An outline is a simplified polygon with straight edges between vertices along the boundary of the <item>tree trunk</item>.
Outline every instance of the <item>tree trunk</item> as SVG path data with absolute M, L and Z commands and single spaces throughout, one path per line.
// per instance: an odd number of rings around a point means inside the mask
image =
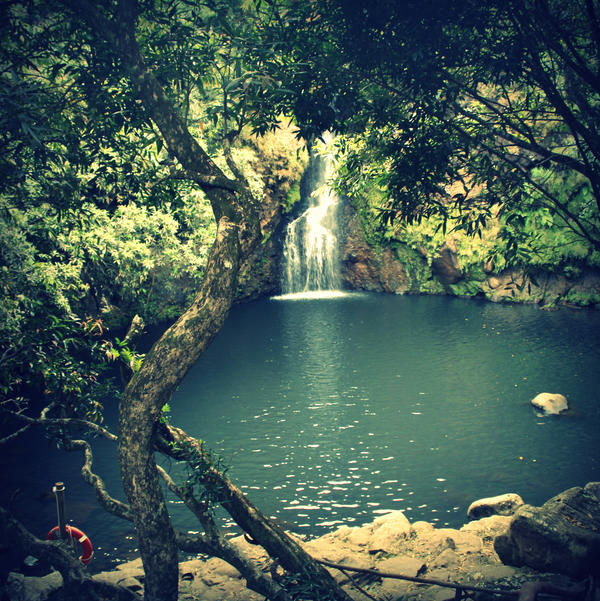
M 137 15 L 136 0 L 119 0 L 117 7 L 117 18 L 110 21 L 94 2 L 63 1 L 90 25 L 101 43 L 108 42 L 114 47 L 143 106 L 159 129 L 172 155 L 176 157 L 192 180 L 196 181 L 209 198 L 217 224 L 217 235 L 207 263 L 203 284 L 191 306 L 151 349 L 138 372 L 134 374 L 124 392 L 119 409 L 119 459 L 123 484 L 132 511 L 145 573 L 145 600 L 150 601 L 176 601 L 178 586 L 178 556 L 175 536 L 160 485 L 153 454 L 153 435 L 163 407 L 182 378 L 210 343 L 223 324 L 234 299 L 240 265 L 261 237 L 257 209 L 251 194 L 244 181 L 228 179 L 191 135 L 151 70 L 145 63 L 135 36 Z
M 146 357 L 140 370 L 135 374 L 124 392 L 119 411 L 119 458 L 124 488 L 132 510 L 146 577 L 146 600 L 177 599 L 178 578 L 176 542 L 158 477 L 153 454 L 153 436 L 155 426 L 161 415 L 161 409 L 185 374 L 207 346 L 224 322 L 233 299 L 237 278 L 239 245 L 236 228 L 225 217 L 218 224 L 217 237 L 210 256 L 203 285 L 193 304 L 153 347 Z
M 176 537 L 170 521 L 153 454 L 156 428 L 160 421 L 162 408 L 186 373 L 208 346 L 225 321 L 235 296 L 240 268 L 244 267 L 261 237 L 258 210 L 246 181 L 232 163 L 226 146 L 226 157 L 236 179 L 228 179 L 191 135 L 151 70 L 145 63 L 135 36 L 137 13 L 136 0 L 118 0 L 116 21 L 109 21 L 93 2 L 64 1 L 93 28 L 97 37 L 113 45 L 143 106 L 159 129 L 172 155 L 176 157 L 189 176 L 205 193 L 210 201 L 217 224 L 217 235 L 209 257 L 202 286 L 191 306 L 155 344 L 146 356 L 139 371 L 135 373 L 124 391 L 119 410 L 119 459 L 124 489 L 130 503 L 145 572 L 145 601 L 176 601 L 178 585 L 177 549 Z M 264 545 L 271 555 L 278 558 L 287 570 L 309 580 L 324 593 L 342 601 L 351 601 L 325 569 L 315 563 L 303 549 L 263 515 L 230 483 L 216 471 L 210 473 L 210 480 L 224 483 L 222 504 L 243 528 Z

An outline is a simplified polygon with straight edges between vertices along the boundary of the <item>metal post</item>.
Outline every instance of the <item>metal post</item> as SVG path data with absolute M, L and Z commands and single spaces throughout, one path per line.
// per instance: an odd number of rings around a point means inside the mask
M 66 529 L 65 506 L 64 494 L 65 492 L 65 486 L 63 482 L 57 482 L 54 486 L 52 490 L 56 497 L 57 515 L 60 538 L 62 539 L 66 539 L 68 535 Z
M 52 489 L 56 497 L 57 513 L 58 524 L 60 536 L 60 539 L 65 540 L 69 539 L 72 549 L 76 554 L 76 542 L 74 538 L 67 533 L 66 524 L 65 499 L 65 486 L 63 482 L 57 482 Z

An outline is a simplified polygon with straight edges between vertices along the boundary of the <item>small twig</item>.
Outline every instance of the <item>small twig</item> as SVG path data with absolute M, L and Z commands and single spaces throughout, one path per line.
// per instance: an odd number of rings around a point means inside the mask
M 341 569 L 340 571 L 347 577 L 353 587 L 355 588 L 364 595 L 373 601 L 379 601 L 358 584 L 356 580 L 348 571 Z
M 435 585 L 447 588 L 468 590 L 478 592 L 484 592 L 492 594 L 505 595 L 518 595 L 517 591 L 509 591 L 498 589 L 490 589 L 465 585 L 459 585 L 452 583 L 431 579 L 401 575 L 396 573 L 382 572 L 376 569 L 362 568 L 355 567 L 342 564 L 338 564 L 324 560 L 316 560 L 321 564 L 341 570 L 346 570 L 375 575 L 381 578 L 388 578 L 405 580 L 418 583 Z

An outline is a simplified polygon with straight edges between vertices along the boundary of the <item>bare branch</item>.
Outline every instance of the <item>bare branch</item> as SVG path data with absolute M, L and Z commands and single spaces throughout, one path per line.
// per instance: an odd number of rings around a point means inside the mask
M 0 439 L 0 446 L 1 446 L 17 438 L 26 432 L 31 428 L 33 424 L 27 424 L 15 432 L 5 437 Z
M 200 187 L 204 189 L 208 188 L 221 189 L 235 192 L 240 190 L 240 185 L 236 180 L 232 180 L 224 176 L 214 175 L 208 175 L 192 174 L 189 178 L 193 179 Z
M 107 512 L 132 522 L 133 518 L 129 505 L 115 499 L 108 494 L 103 479 L 92 471 L 93 457 L 91 446 L 85 440 L 73 440 L 67 439 L 65 442 L 65 448 L 70 451 L 79 450 L 83 452 L 84 458 L 84 463 L 81 469 L 81 474 L 84 480 L 93 487 L 97 499 L 100 504 Z
M 50 404 L 43 408 L 41 412 L 40 413 L 40 419 L 45 420 L 48 418 L 48 415 L 51 410 L 56 406 L 56 402 L 51 402 Z
M 15 419 L 26 423 L 31 426 L 36 425 L 40 425 L 45 427 L 50 426 L 63 426 L 61 427 L 77 426 L 86 428 L 108 440 L 117 441 L 117 436 L 101 426 L 93 422 L 79 418 L 46 418 L 48 417 L 33 418 L 20 413 L 6 411 L 2 411 L 2 413 L 8 414 Z M 46 407 L 42 413 L 43 415 L 47 414 L 49 407 Z

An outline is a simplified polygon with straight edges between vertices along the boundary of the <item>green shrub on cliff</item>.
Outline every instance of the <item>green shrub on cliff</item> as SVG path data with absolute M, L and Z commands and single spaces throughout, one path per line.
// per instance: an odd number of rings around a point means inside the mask
M 375 249 L 386 247 L 411 249 L 414 253 L 398 252 L 399 259 L 405 266 L 415 289 L 417 280 L 421 291 L 429 287 L 430 274 L 418 266 L 420 262 L 429 265 L 444 244 L 449 243 L 455 251 L 459 266 L 466 280 L 448 289 L 455 294 L 471 296 L 483 292 L 484 287 L 475 282 L 485 282 L 488 272 L 499 273 L 508 268 L 562 274 L 571 277 L 581 274 L 583 270 L 600 266 L 599 253 L 573 226 L 573 221 L 564 219 L 561 214 L 551 209 L 533 187 L 527 187 L 528 193 L 518 205 L 499 204 L 474 236 L 461 228 L 461 210 L 448 208 L 448 212 L 408 222 L 401 220 L 384 222 L 379 218 L 389 202 L 382 175 L 386 162 L 375 156 L 371 156 L 372 164 L 365 164 L 369 156 L 368 148 L 354 135 L 350 140 L 338 139 L 337 146 L 344 155 L 337 161 L 337 188 L 347 196 L 359 215 L 367 242 Z M 546 180 L 546 185 L 574 215 L 589 213 L 587 220 L 592 219 L 594 212 L 593 201 L 588 182 L 573 173 L 560 175 L 539 169 L 535 176 Z M 363 169 L 359 172 L 352 161 L 360 153 Z M 447 191 L 452 192 L 453 186 L 448 184 Z

